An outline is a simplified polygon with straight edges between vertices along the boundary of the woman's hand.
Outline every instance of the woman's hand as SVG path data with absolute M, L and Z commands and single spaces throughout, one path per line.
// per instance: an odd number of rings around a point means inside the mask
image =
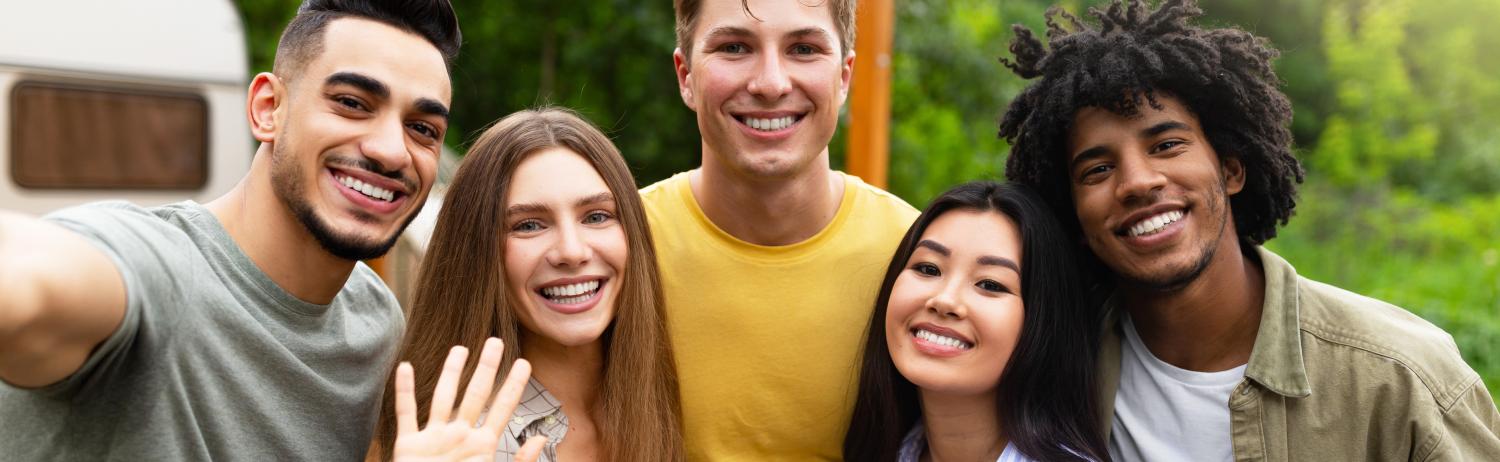
M 477 367 L 454 417 L 453 410 L 459 380 L 467 358 L 467 349 L 462 346 L 454 346 L 444 364 L 432 398 L 431 411 L 425 428 L 418 428 L 412 366 L 404 361 L 397 367 L 395 387 L 395 412 L 397 431 L 393 454 L 395 460 L 403 462 L 452 461 L 493 461 L 503 432 L 522 395 L 529 378 L 530 366 L 524 359 L 516 360 L 481 425 L 479 421 L 494 385 L 502 358 L 503 342 L 493 337 L 485 342 Z M 545 442 L 544 437 L 534 437 L 527 440 L 516 454 L 516 462 L 534 462 L 539 456 Z

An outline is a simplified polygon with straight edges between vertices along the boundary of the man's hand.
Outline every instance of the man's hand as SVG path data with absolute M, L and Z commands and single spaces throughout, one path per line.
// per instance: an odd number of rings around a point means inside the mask
M 395 386 L 395 411 L 397 431 L 393 454 L 395 460 L 400 462 L 453 461 L 494 461 L 500 438 L 521 397 L 529 378 L 530 366 L 524 359 L 517 359 L 480 425 L 479 421 L 494 385 L 502 358 L 503 342 L 493 337 L 485 342 L 477 367 L 454 417 L 453 410 L 459 380 L 467 359 L 467 349 L 462 346 L 454 346 L 444 364 L 433 394 L 430 414 L 425 428 L 418 429 L 412 365 L 404 362 L 397 367 Z M 516 462 L 534 462 L 539 456 L 545 442 L 543 436 L 527 439 L 516 455 Z

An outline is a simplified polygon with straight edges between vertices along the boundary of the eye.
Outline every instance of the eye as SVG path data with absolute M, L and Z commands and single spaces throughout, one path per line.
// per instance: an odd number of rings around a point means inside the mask
M 1168 150 L 1185 144 L 1186 143 L 1180 140 L 1174 139 L 1161 142 L 1156 145 L 1153 150 L 1155 152 L 1160 152 Z
M 527 233 L 536 232 L 543 229 L 542 223 L 537 220 L 532 219 L 528 219 L 517 223 L 511 227 L 511 231 L 521 233 Z
M 918 272 L 920 274 L 927 276 L 939 276 L 941 273 L 937 266 L 930 263 L 923 262 L 912 265 L 911 270 Z
M 1003 285 L 995 281 L 986 279 L 974 284 L 981 289 L 986 291 L 998 293 L 1009 293 L 1010 291 Z
M 583 222 L 585 224 L 601 224 L 613 218 L 613 216 L 607 212 L 601 211 L 595 211 L 585 215 Z
M 1110 171 L 1114 168 L 1112 165 L 1105 163 L 1100 163 L 1086 168 L 1080 175 L 1079 180 L 1082 182 L 1088 182 L 1099 177 L 1101 175 Z
M 748 46 L 742 43 L 735 42 L 725 44 L 718 47 L 717 50 L 724 53 L 733 54 L 740 54 L 747 53 L 749 50 Z
M 818 51 L 816 47 L 806 44 L 800 44 L 794 45 L 791 49 L 791 53 L 795 55 L 809 55 L 814 54 Z
M 439 135 L 437 129 L 428 124 L 419 122 L 414 122 L 407 125 L 411 130 L 428 139 L 437 139 Z
M 367 109 L 363 102 L 356 98 L 345 95 L 334 96 L 334 100 L 341 106 L 348 109 L 362 111 L 366 111 Z

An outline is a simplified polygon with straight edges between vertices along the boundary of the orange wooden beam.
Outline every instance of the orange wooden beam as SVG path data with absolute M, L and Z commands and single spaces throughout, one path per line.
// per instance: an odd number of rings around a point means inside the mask
M 846 168 L 848 172 L 877 187 L 886 188 L 888 180 L 891 67 L 895 13 L 893 0 L 860 0 L 858 4 L 856 31 L 855 62 L 850 99 L 850 122 L 846 155 Z

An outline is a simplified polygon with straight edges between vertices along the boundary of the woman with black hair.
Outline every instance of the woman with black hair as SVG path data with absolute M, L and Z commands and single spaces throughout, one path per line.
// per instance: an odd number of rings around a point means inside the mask
M 1031 460 L 1107 460 L 1108 455 L 1096 421 L 1093 371 L 1098 340 L 1098 314 L 1088 305 L 1073 249 L 1053 215 L 1034 192 L 1020 185 L 974 182 L 955 187 L 933 201 L 907 232 L 888 268 L 868 328 L 855 413 L 844 443 L 844 457 L 850 461 Z

